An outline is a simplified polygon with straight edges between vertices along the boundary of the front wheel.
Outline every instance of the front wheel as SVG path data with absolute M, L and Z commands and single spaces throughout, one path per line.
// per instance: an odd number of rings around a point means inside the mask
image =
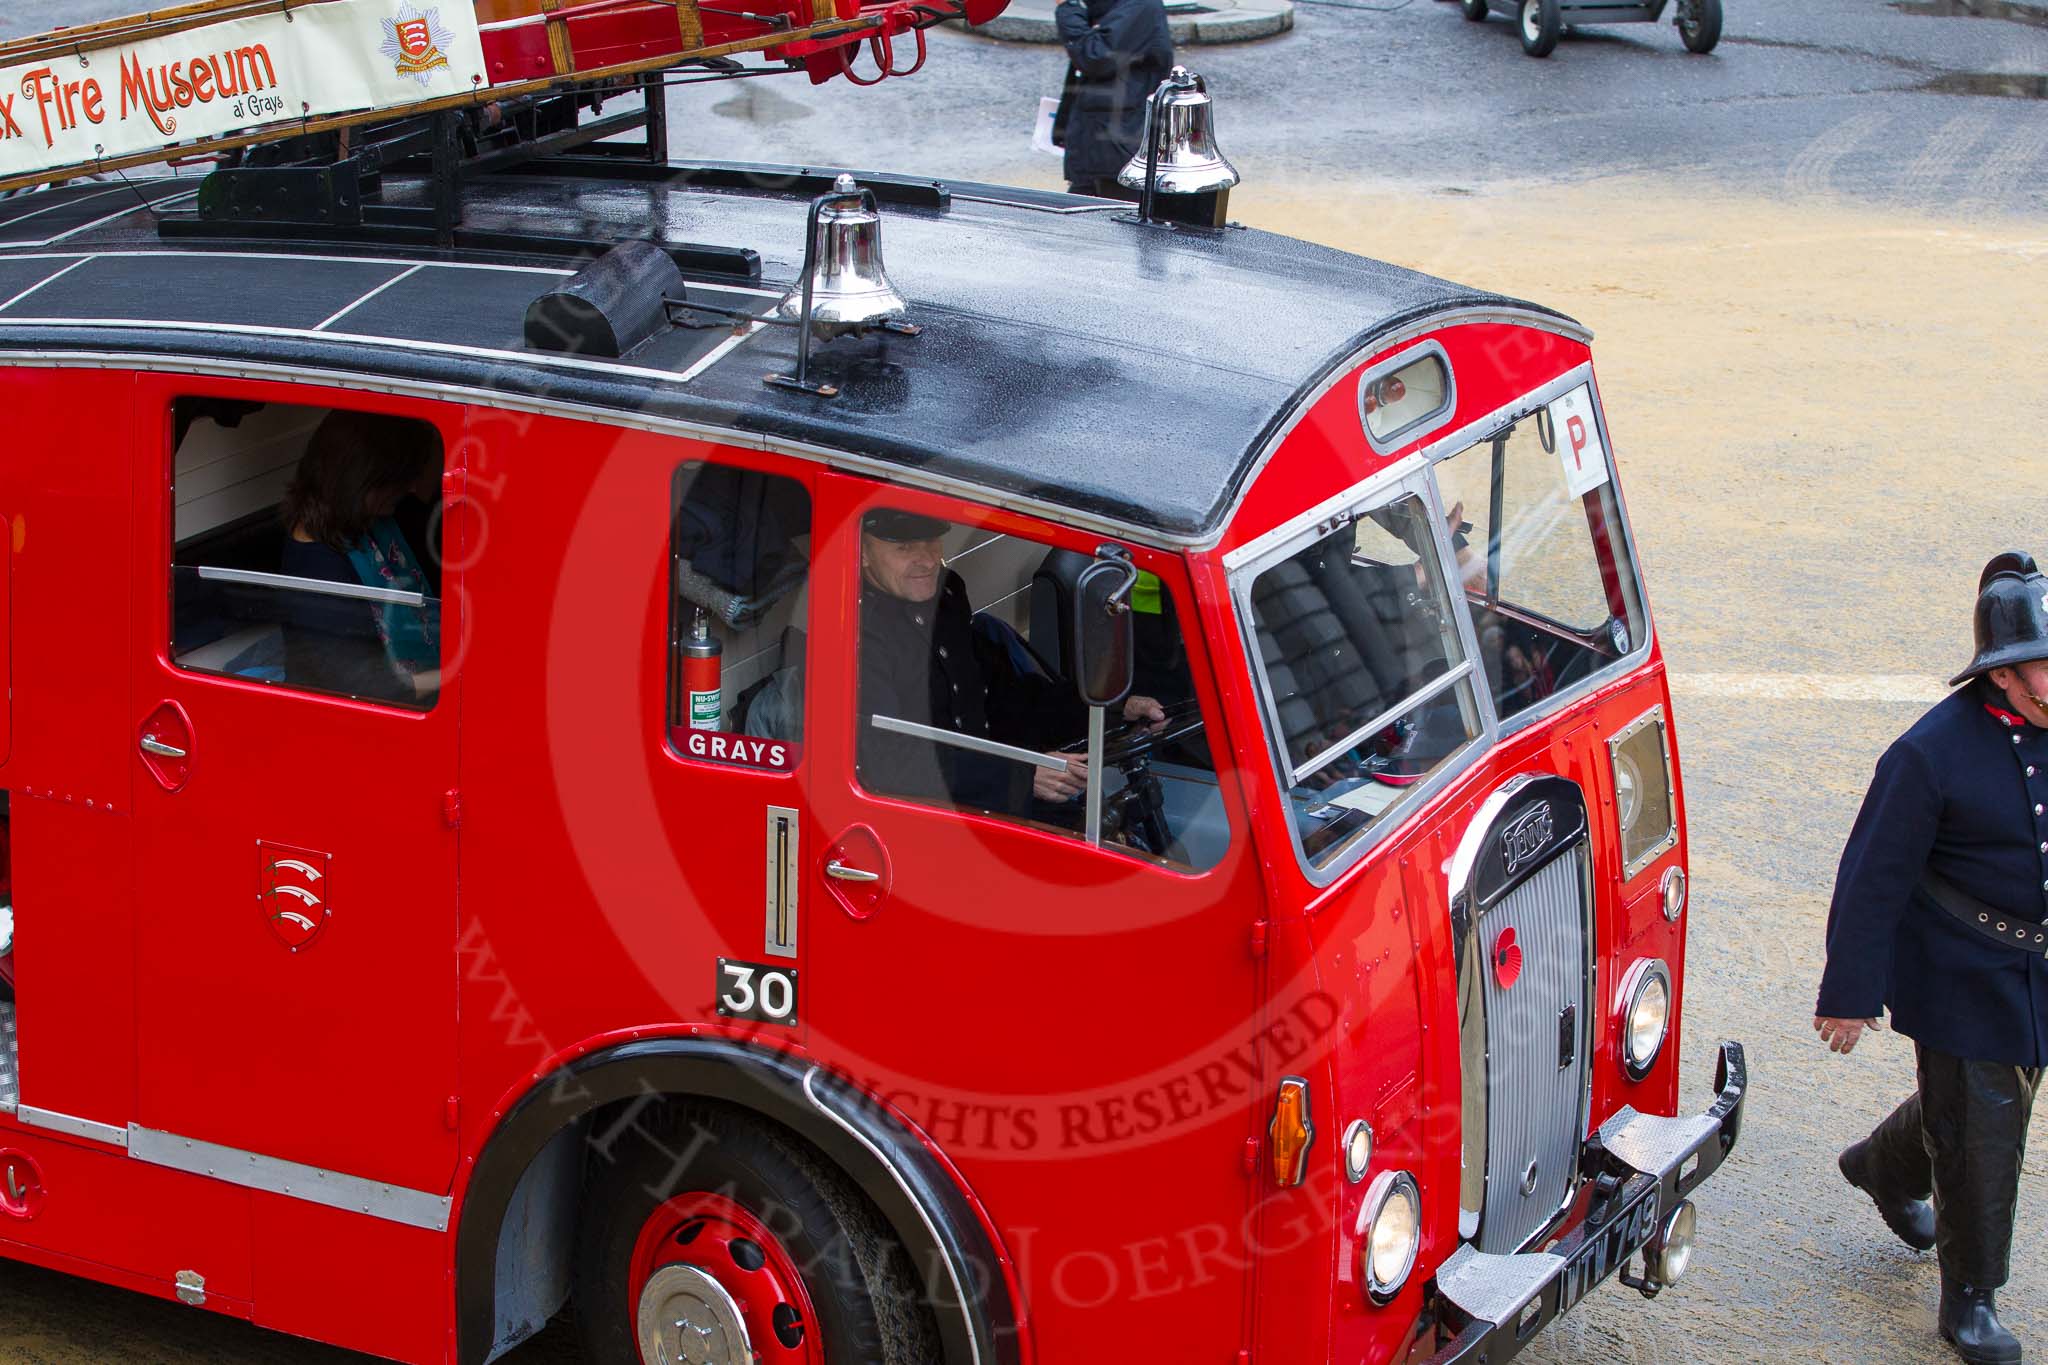
M 596 1365 L 825 1365 L 839 1362 L 914 1365 L 937 1358 L 936 1331 L 921 1301 L 909 1260 L 866 1198 L 816 1151 L 785 1131 L 734 1108 L 692 1104 L 676 1106 L 622 1140 L 590 1184 L 581 1222 L 575 1284 L 576 1314 L 587 1358 Z
M 1489 9 L 1488 0 L 1460 0 L 1462 12 L 1467 19 L 1474 22 L 1482 22 L 1487 18 Z
M 1532 57 L 1546 57 L 1554 50 L 1563 29 L 1559 0 L 1522 0 L 1519 25 L 1521 41 L 1525 52 Z
M 1686 50 L 1696 54 L 1706 54 L 1714 49 L 1721 37 L 1723 20 L 1722 0 L 1686 0 L 1680 10 L 1677 24 Z

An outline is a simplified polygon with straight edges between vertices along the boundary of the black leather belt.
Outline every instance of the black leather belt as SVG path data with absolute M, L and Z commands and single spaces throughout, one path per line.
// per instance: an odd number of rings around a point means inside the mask
M 2033 955 L 2048 955 L 2048 925 L 2007 914 L 1967 893 L 1932 871 L 1923 871 L 1921 886 L 1937 904 L 1963 926 L 1989 941 Z

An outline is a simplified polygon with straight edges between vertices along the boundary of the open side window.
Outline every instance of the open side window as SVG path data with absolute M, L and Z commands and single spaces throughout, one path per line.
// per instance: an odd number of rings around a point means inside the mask
M 439 694 L 442 663 L 440 557 L 442 444 L 438 429 L 421 420 L 349 410 L 190 397 L 177 400 L 172 410 L 174 535 L 170 659 L 181 669 L 367 700 L 414 710 L 430 710 Z
M 1204 870 L 1220 862 L 1230 843 L 1229 823 L 1182 625 L 1186 606 L 1158 575 L 1137 568 L 1128 598 L 1133 627 L 1133 686 L 1126 702 L 1105 709 L 1101 774 L 1088 773 L 1090 714 L 1073 679 L 1072 651 L 1079 577 L 1095 560 L 1080 550 L 885 505 L 868 509 L 862 522 L 857 774 L 864 790 L 946 808 L 988 814 L 1084 839 L 1089 788 L 1100 781 L 1102 844 L 1187 869 Z
M 1435 464 L 1435 477 L 1450 520 L 1460 579 L 1473 613 L 1479 653 L 1497 711 L 1505 723 L 1627 657 L 1647 641 L 1647 625 L 1590 384 L 1580 383 L 1532 413 Z

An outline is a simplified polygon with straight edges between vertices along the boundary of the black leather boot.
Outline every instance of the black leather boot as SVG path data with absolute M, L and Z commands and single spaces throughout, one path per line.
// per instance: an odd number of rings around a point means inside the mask
M 1940 1334 L 1969 1365 L 2014 1365 L 2022 1360 L 2022 1348 L 2018 1340 L 1999 1323 L 1995 1307 L 1995 1291 L 1951 1282 L 1943 1281 L 1938 1323 Z
M 1934 1207 L 1929 1200 L 1897 1197 L 1882 1189 L 1871 1169 L 1870 1142 L 1867 1138 L 1845 1149 L 1838 1159 L 1838 1166 L 1849 1183 L 1870 1196 L 1888 1227 L 1909 1247 L 1922 1251 L 1934 1248 L 1936 1240 L 1936 1220 Z

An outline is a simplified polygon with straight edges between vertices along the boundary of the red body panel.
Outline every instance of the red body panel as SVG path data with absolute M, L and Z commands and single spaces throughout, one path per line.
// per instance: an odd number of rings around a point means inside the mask
M 24 1102 L 124 1129 L 130 1122 L 428 1192 L 453 1191 L 458 1224 L 468 1171 L 509 1107 L 569 1059 L 628 1036 L 735 1030 L 712 1009 L 717 957 L 762 961 L 767 809 L 794 810 L 801 860 L 798 1024 L 750 1030 L 862 1079 L 953 1171 L 1007 1257 L 1029 1360 L 1127 1360 L 1134 1342 L 1169 1361 L 1392 1359 L 1408 1344 L 1429 1273 L 1457 1243 L 1460 1081 L 1445 864 L 1480 802 L 1506 778 L 1540 768 L 1580 783 L 1592 813 L 1601 1019 L 1591 1121 L 1624 1104 L 1668 1114 L 1676 1101 L 1677 1037 L 1641 1084 L 1615 1065 L 1613 989 L 1635 957 L 1663 956 L 1682 989 L 1683 926 L 1665 922 L 1656 887 L 1684 843 L 1623 884 L 1605 739 L 1667 697 L 1660 654 L 1488 752 L 1329 888 L 1315 888 L 1296 863 L 1222 557 L 1387 465 L 1366 450 L 1348 378 L 1315 401 L 1259 474 L 1217 548 L 1187 557 L 1139 547 L 1136 557 L 1179 601 L 1234 838 L 1217 868 L 1184 874 L 1042 831 L 866 794 L 854 778 L 859 515 L 877 501 L 1088 551 L 1101 537 L 752 450 L 571 420 L 292 386 L 0 367 L 19 433 L 0 466 L 0 515 L 19 519 L 10 574 L 18 726 L 0 781 L 13 795 Z M 433 421 L 451 454 L 445 621 L 461 646 L 433 711 L 409 714 L 182 671 L 168 663 L 168 402 L 185 393 L 372 408 Z M 454 1237 L 160 1168 L 0 1119 L 0 1136 L 48 1167 L 49 1214 L 0 1228 L 0 1251 L 165 1294 L 177 1270 L 203 1270 L 213 1308 L 401 1360 L 440 1361 L 453 1353 Z M 767 470 L 801 482 L 812 503 L 808 733 L 790 772 L 704 762 L 678 754 L 664 736 L 669 506 L 677 466 L 696 458 Z M 1374 1309 L 1357 1287 L 1355 1222 L 1365 1187 L 1342 1180 L 1338 1136 L 1354 1116 L 1374 1125 L 1377 1168 L 1409 1168 L 1424 1191 L 1422 1262 L 1394 1304 Z M 1418 444 L 1485 416 L 1587 359 L 1582 343 L 1491 321 L 1439 330 L 1459 381 L 1456 411 Z M 265 838 L 330 856 L 337 910 L 322 935 L 294 953 L 259 922 L 255 848 Z M 1262 1137 L 1279 1076 L 1307 1078 L 1319 1134 L 1302 1187 L 1276 1188 Z M 189 780 L 168 791 L 137 752 L 138 725 L 167 700 L 190 718 Z M 821 870 L 839 854 L 886 869 L 879 892 L 853 893 Z M 380 1267 L 379 1313 L 351 1313 L 345 1288 L 366 1264 Z M 205 1231 L 199 1254 L 150 1230 L 170 1222 Z M 77 458 L 79 442 L 126 458 Z

